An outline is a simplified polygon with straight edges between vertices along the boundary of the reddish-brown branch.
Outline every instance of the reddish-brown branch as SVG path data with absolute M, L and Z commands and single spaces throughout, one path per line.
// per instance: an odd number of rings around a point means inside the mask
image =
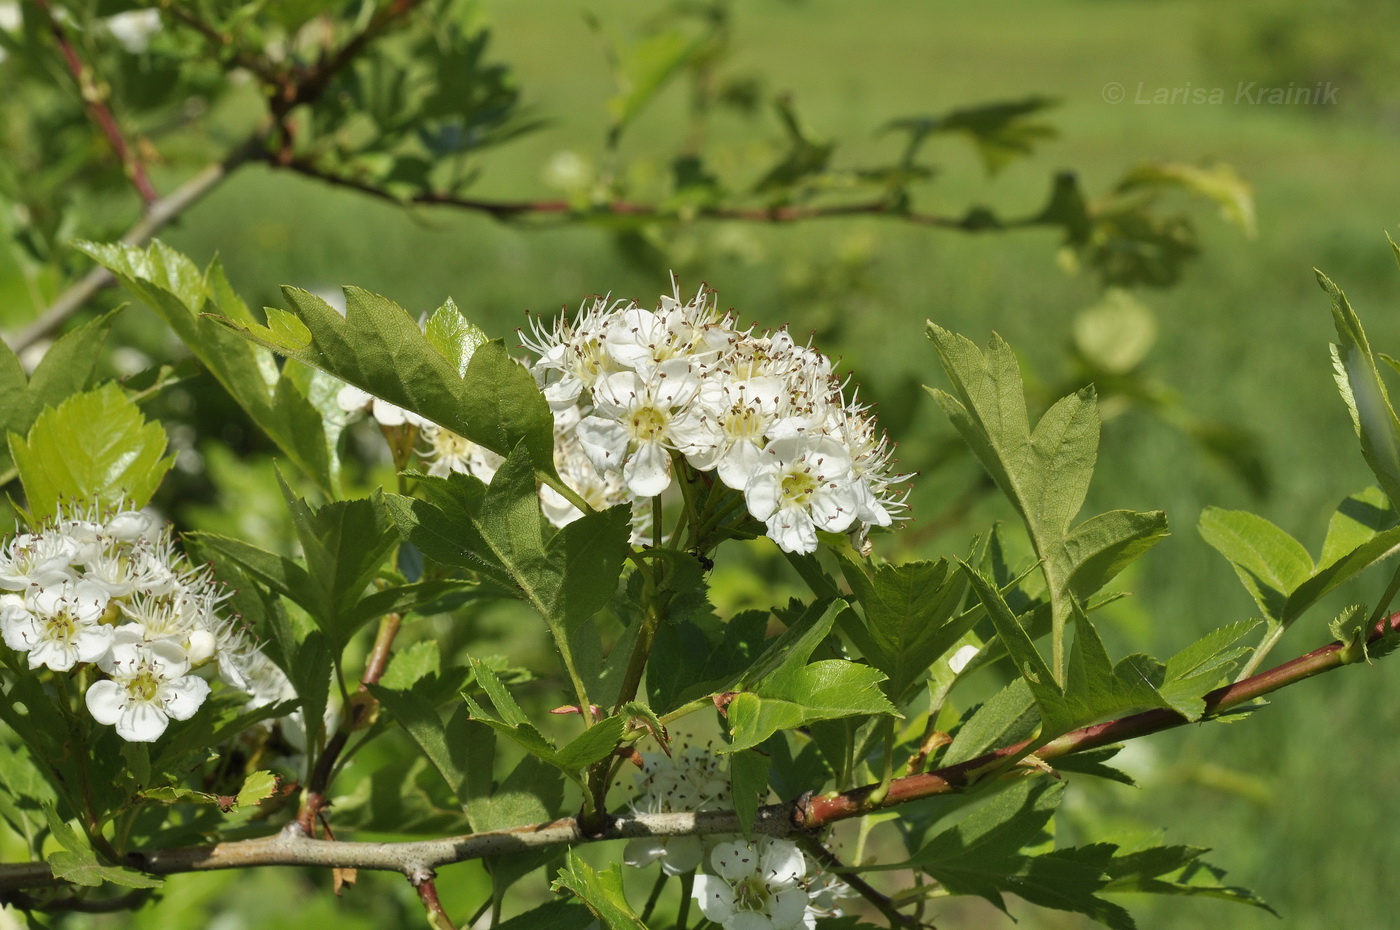
M 553 846 L 643 837 L 732 834 L 740 832 L 737 815 L 730 810 L 687 814 L 640 814 L 612 818 L 594 832 L 585 832 L 574 817 L 504 830 L 433 840 L 391 843 L 315 840 L 294 823 L 275 836 L 195 847 L 135 851 L 127 855 L 128 866 L 156 874 L 277 865 L 311 866 L 396 871 L 416 881 L 447 864 Z M 760 808 L 753 826 L 754 833 L 789 836 L 921 798 L 960 790 L 1008 760 L 1022 757 L 1032 744 L 1025 741 L 934 772 L 893 779 L 886 796 L 876 805 L 870 798 L 879 786 L 871 785 L 832 797 L 810 798 Z M 1359 660 L 1355 650 L 1338 642 L 1205 695 L 1206 716 L 1222 714 L 1275 690 Z M 1038 748 L 1038 758 L 1050 759 L 1187 724 L 1188 718 L 1170 711 L 1154 710 L 1075 730 Z M 56 883 L 48 864 L 40 862 L 0 865 L 0 895 Z M 1399 612 L 1379 622 L 1367 641 L 1374 643 L 1384 635 L 1400 632 Z
M 84 63 L 70 40 L 60 20 L 55 14 L 48 0 L 34 0 L 35 6 L 43 12 L 61 55 L 77 86 L 81 98 L 90 117 L 111 145 L 129 178 L 144 202 L 150 204 L 158 200 L 159 195 L 147 175 L 144 165 L 126 139 L 112 111 L 94 82 L 91 71 Z
M 314 836 L 316 825 L 326 805 L 326 796 L 338 761 L 348 742 L 350 733 L 360 728 L 372 719 L 379 702 L 369 692 L 370 686 L 378 683 L 387 666 L 393 644 L 401 624 L 401 615 L 392 613 L 382 618 L 375 642 L 368 657 L 355 698 L 346 707 L 340 724 L 323 749 L 309 778 L 306 791 L 296 822 L 305 836 Z
M 429 872 L 429 877 L 418 880 L 412 880 L 426 912 L 429 924 L 432 930 L 456 930 L 455 925 L 447 914 L 440 901 L 437 894 L 434 880 Z

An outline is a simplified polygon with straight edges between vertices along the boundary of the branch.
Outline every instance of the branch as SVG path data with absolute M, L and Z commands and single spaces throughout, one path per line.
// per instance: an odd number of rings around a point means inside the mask
M 255 134 L 223 159 L 207 166 L 170 194 L 148 205 L 142 218 L 118 240 L 126 245 L 144 245 L 158 232 L 222 182 L 232 172 L 242 165 L 255 159 L 263 148 L 265 133 Z M 57 298 L 37 319 L 7 341 L 13 351 L 20 352 L 56 330 L 70 317 L 80 310 L 99 291 L 115 282 L 114 274 L 100 266 L 94 268 Z
M 34 0 L 36 7 L 43 12 L 66 65 L 73 76 L 83 103 L 90 117 L 110 143 L 129 178 L 144 202 L 151 204 L 159 199 L 159 195 L 147 176 L 144 165 L 127 142 L 112 111 L 105 101 L 105 94 L 93 83 L 91 70 L 85 66 L 48 0 Z
M 970 232 L 1002 230 L 1034 225 L 1040 222 L 1038 217 L 992 223 L 983 214 L 959 218 L 905 209 L 883 199 L 822 206 L 777 205 L 762 207 L 702 206 L 684 211 L 656 204 L 624 200 L 614 200 L 584 207 L 567 200 L 499 200 L 465 197 L 434 191 L 422 191 L 404 198 L 372 183 L 325 170 L 306 157 L 280 161 L 268 157 L 269 163 L 337 187 L 348 189 L 399 205 L 443 206 L 484 213 L 498 220 L 509 220 L 532 216 L 556 217 L 625 216 L 667 220 L 698 219 L 780 223 L 858 216 L 875 216 L 899 219 L 918 225 Z
M 583 831 L 576 818 L 434 840 L 403 842 L 360 842 L 311 839 L 295 821 L 273 836 L 194 847 L 132 851 L 126 855 L 126 865 L 156 875 L 262 866 L 314 866 L 399 872 L 419 884 L 442 865 L 548 847 L 643 837 L 732 834 L 741 833 L 737 814 L 731 810 L 689 813 L 636 814 L 610 818 L 595 830 Z M 883 800 L 873 804 L 869 798 L 881 785 L 869 785 L 830 797 L 809 797 L 759 808 L 753 827 L 756 834 L 785 837 L 915 800 L 960 790 L 972 784 L 980 774 L 1009 758 L 1023 756 L 1030 744 L 1028 740 L 937 771 L 893 779 Z M 1358 648 L 1334 642 L 1284 664 L 1206 694 L 1203 720 L 1229 711 L 1273 691 L 1361 660 Z M 1074 730 L 1037 749 L 1038 758 L 1051 759 L 1196 722 L 1172 711 L 1153 710 Z M 22 889 L 58 884 L 46 862 L 0 864 L 0 897 Z M 1399 611 L 1375 625 L 1367 640 L 1368 645 L 1400 632 Z

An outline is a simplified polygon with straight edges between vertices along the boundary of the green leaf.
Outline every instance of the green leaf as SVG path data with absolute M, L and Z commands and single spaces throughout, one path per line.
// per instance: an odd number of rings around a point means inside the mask
M 292 312 L 269 307 L 266 327 L 228 316 L 218 318 L 222 323 L 268 347 L 328 373 L 385 400 L 416 413 L 503 456 L 523 443 L 535 471 L 557 479 L 553 462 L 553 422 L 548 405 L 529 372 L 511 357 L 500 340 L 474 346 L 463 375 L 457 369 L 463 349 L 449 347 L 451 359 L 440 352 L 403 308 L 385 298 L 357 288 L 346 288 L 346 312 L 343 316 L 314 294 L 295 288 L 282 289 Z
M 147 503 L 174 462 L 174 455 L 166 456 L 167 438 L 160 424 L 147 422 L 134 401 L 130 400 L 116 384 L 107 383 L 93 391 L 74 395 L 38 416 L 26 439 L 10 433 L 9 447 L 23 483 L 29 512 L 39 520 L 54 513 L 61 500 L 74 500 L 111 507 L 122 505 L 138 509 Z
M 429 317 L 424 326 L 424 335 L 433 348 L 455 367 L 459 375 L 465 376 L 469 362 L 477 348 L 489 341 L 484 332 L 465 318 L 450 298 Z
M 973 143 L 988 173 L 993 175 L 1013 159 L 1030 155 L 1038 143 L 1056 136 L 1057 132 L 1051 124 L 1032 118 L 1058 103 L 1054 98 L 1035 96 L 1018 101 L 999 102 L 957 109 L 935 117 L 909 117 L 893 121 L 885 128 L 910 134 L 910 150 L 918 150 L 926 139 L 938 134 L 956 134 L 964 136 Z
M 866 714 L 897 714 L 895 707 L 886 699 L 879 686 L 886 676 L 876 669 L 843 660 L 824 660 L 797 668 L 783 670 L 762 681 L 754 691 L 739 694 L 730 703 L 728 711 L 732 743 L 723 751 L 733 752 L 754 747 L 779 730 L 791 729 L 819 721 Z
M 453 564 L 483 570 L 517 590 L 545 619 L 568 671 L 575 673 L 570 636 L 577 627 L 608 604 L 614 595 L 626 556 L 630 533 L 629 510 L 623 505 L 584 516 L 556 532 L 545 542 L 535 480 L 524 446 L 520 446 L 500 466 L 488 488 L 462 475 L 424 484 L 425 491 L 435 499 L 433 503 L 390 495 L 389 510 L 402 535 L 431 557 Z
M 1016 678 L 979 708 L 956 733 L 952 742 L 942 757 L 942 764 L 952 765 L 978 757 L 995 748 L 1013 744 L 1031 736 L 1040 720 L 1036 703 L 1025 678 Z
M 332 502 L 316 510 L 295 495 L 283 481 L 283 487 L 295 531 L 302 547 L 310 589 L 293 599 L 307 609 L 338 651 L 369 617 L 356 609 L 397 540 L 381 491 L 376 490 L 370 498 Z
M 1115 510 L 1100 514 L 1079 524 L 1064 540 L 1065 552 L 1070 566 L 1069 591 L 1082 603 L 1149 549 L 1168 535 L 1166 515 L 1162 511 L 1142 512 Z
M 1161 682 L 1161 668 L 1145 656 L 1131 656 L 1114 665 L 1110 660 L 1092 623 L 1076 604 L 1074 616 L 1076 633 L 1063 688 L 1051 678 L 1049 668 L 993 584 L 965 563 L 961 563 L 972 582 L 973 590 L 986 608 L 1001 639 L 1039 707 L 1042 725 L 1038 739 L 1041 743 L 1070 730 L 1115 715 L 1142 709 L 1168 706 L 1154 687 Z
M 279 372 L 273 355 L 203 315 L 207 307 L 238 326 L 257 326 L 256 319 L 230 286 L 217 260 L 202 274 L 192 261 L 157 240 L 147 247 L 79 242 L 75 246 L 112 271 L 127 289 L 141 299 L 177 334 L 210 373 L 268 437 L 324 491 L 333 495 L 336 489 L 334 444 L 336 431 L 325 428 L 323 415 L 293 382 Z
M 1341 290 L 1324 274 L 1316 272 L 1318 282 L 1331 300 L 1333 317 L 1339 340 L 1332 348 L 1336 383 L 1352 417 L 1354 427 L 1360 440 L 1364 458 L 1394 506 L 1400 506 L 1400 449 L 1400 425 L 1366 335 L 1357 316 Z
M 768 776 L 770 761 L 757 751 L 749 750 L 731 754 L 729 761 L 733 802 L 742 834 L 746 840 L 751 839 L 754 820 L 759 806 L 767 798 L 769 785 Z
M 1063 784 L 1021 779 L 988 799 L 955 826 L 936 835 L 905 864 L 921 868 L 955 894 L 973 894 L 983 897 L 1005 912 L 1002 891 L 1009 890 L 1010 878 L 1021 869 L 1025 861 L 1022 850 L 1037 844 L 1044 838 L 1047 826 L 1059 803 L 1063 790 Z
M 1255 620 L 1246 620 L 1227 625 L 1210 632 L 1169 659 L 1165 667 L 1164 680 L 1158 690 L 1161 697 L 1175 710 L 1190 720 L 1198 720 L 1204 711 L 1203 696 L 1221 684 L 1232 670 L 1237 659 L 1250 651 L 1250 647 L 1233 645 L 1259 623 Z
M 255 805 L 264 800 L 273 796 L 277 789 L 279 782 L 278 776 L 269 771 L 261 770 L 249 774 L 246 778 L 236 797 L 235 806 L 240 807 Z
M 1314 570 L 1312 559 L 1304 547 L 1285 532 L 1264 518 L 1242 511 L 1229 511 L 1208 506 L 1202 513 L 1198 527 L 1203 539 L 1228 559 L 1239 578 L 1266 616 L 1277 622 L 1284 622 L 1286 603 L 1290 594 L 1311 576 Z
M 689 36 L 678 30 L 673 29 L 656 33 L 632 44 L 620 52 L 614 52 L 614 76 L 620 92 L 608 100 L 607 105 L 611 120 L 610 138 L 615 145 L 622 132 L 668 82 L 706 47 L 706 38 Z
M 849 608 L 845 601 L 834 599 L 819 599 L 806 607 L 784 632 L 770 642 L 756 660 L 734 680 L 732 690 L 748 689 L 785 669 L 801 669 L 818 645 L 826 638 L 841 613 Z
M 865 613 L 866 625 L 859 624 L 853 611 L 842 613 L 843 627 L 869 663 L 889 676 L 886 692 L 897 705 L 903 703 L 933 663 L 966 632 L 961 623 L 949 628 L 967 591 L 967 579 L 959 572 L 951 571 L 947 560 L 878 565 L 872 577 L 856 564 L 842 558 L 846 578 Z
M 1095 518 L 1070 534 L 1071 524 L 1083 504 L 1096 459 L 1100 422 L 1092 386 L 1057 401 L 1031 431 L 1021 376 L 1015 356 L 1004 340 L 994 334 L 985 353 L 967 339 L 929 323 L 929 332 L 955 394 L 929 389 L 969 447 L 1024 520 L 1050 590 L 1053 650 L 1059 666 L 1065 627 L 1078 591 L 1098 586 L 1154 542 L 1162 532 L 1160 514 Z M 1085 564 L 1078 586 L 1073 576 Z M 1057 666 L 1052 677 L 1058 681 L 1060 670 Z
M 466 775 L 449 745 L 445 726 L 435 707 L 423 696 L 411 690 L 396 690 L 379 685 L 369 685 L 369 690 L 389 712 L 424 754 L 465 807 L 468 796 L 466 788 Z
M 576 775 L 588 766 L 610 756 L 617 747 L 628 721 L 621 715 L 608 717 L 595 723 L 580 735 L 561 747 L 552 761 L 563 771 Z
M 70 396 L 88 389 L 115 315 L 114 310 L 66 333 L 47 350 L 32 375 L 26 380 L 20 361 L 7 346 L 0 348 L 0 424 L 6 433 L 26 433 L 44 408 L 57 406 Z
M 553 900 L 518 915 L 495 926 L 495 930 L 583 930 L 595 924 L 596 920 L 589 908 L 562 900 Z
M 44 810 L 52 837 L 64 848 L 49 855 L 47 860 L 55 877 L 79 885 L 96 887 L 106 882 L 130 888 L 155 888 L 164 883 L 161 879 L 126 868 L 99 864 L 91 847 L 71 826 L 59 818 L 53 805 L 45 802 Z
M 621 865 L 616 864 L 602 871 L 596 871 L 571 849 L 567 853 L 565 866 L 561 868 L 551 887 L 555 892 L 570 891 L 582 901 L 607 930 L 646 930 L 645 925 L 627 902 L 622 882 Z
M 1222 163 L 1209 166 L 1202 166 L 1179 162 L 1160 162 L 1140 165 L 1127 172 L 1120 180 L 1116 188 L 1119 193 L 1167 188 L 1177 188 L 1212 201 L 1219 206 L 1221 216 L 1241 229 L 1251 239 L 1258 232 L 1252 187 L 1230 166 Z
M 233 563 L 241 570 L 274 592 L 285 597 L 309 611 L 314 603 L 313 594 L 315 587 L 305 569 L 295 561 L 234 538 L 208 533 L 191 534 L 191 539 Z

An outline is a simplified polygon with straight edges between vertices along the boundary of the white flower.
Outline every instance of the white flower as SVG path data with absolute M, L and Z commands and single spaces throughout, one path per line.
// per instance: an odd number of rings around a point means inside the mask
M 669 431 L 677 414 L 694 396 L 700 384 L 685 359 L 673 359 L 658 365 L 645 379 L 632 371 L 610 375 L 594 386 L 594 413 L 583 418 L 578 427 L 578 434 L 589 457 L 600 471 L 622 470 L 624 481 L 629 491 L 640 498 L 653 497 L 663 492 L 671 483 L 670 449 L 675 447 Z
M 759 466 L 768 431 L 778 419 L 784 392 L 782 382 L 772 377 L 757 377 L 741 381 L 727 379 L 721 376 L 702 382 L 696 402 L 673 422 L 671 433 L 679 451 L 686 455 L 691 465 L 701 471 L 714 470 L 725 486 L 742 491 Z
M 162 537 L 163 528 L 158 518 L 152 514 L 141 511 L 132 511 L 128 510 L 117 513 L 106 521 L 106 530 L 109 535 L 122 543 L 133 544 L 146 540 L 153 542 Z
M 784 552 L 811 553 L 817 548 L 816 529 L 843 533 L 856 519 L 861 499 L 851 467 L 849 453 L 841 443 L 826 435 L 794 427 L 772 441 L 765 450 L 762 462 L 745 489 L 745 499 L 751 515 L 767 524 L 767 533 Z
M 980 650 L 976 645 L 966 644 L 959 648 L 949 657 L 948 662 L 950 669 L 955 675 L 960 674 L 977 655 Z
M 719 843 L 710 854 L 710 864 L 713 874 L 697 875 L 693 894 L 706 918 L 720 924 L 727 930 L 794 930 L 815 927 L 815 915 L 808 908 L 811 897 L 802 881 L 806 873 L 805 857 L 795 843 L 785 840 L 761 837 L 752 842 L 735 841 Z
M 194 715 L 209 692 L 209 684 L 201 678 L 188 674 L 189 662 L 184 650 L 171 640 L 160 640 L 152 642 L 126 642 L 115 644 L 102 666 L 112 678 L 96 682 L 87 690 L 85 701 L 90 713 L 99 723 L 115 726 L 119 736 L 131 742 L 150 742 L 159 738 L 166 730 L 171 719 L 184 720 Z
M 428 449 L 423 455 L 423 460 L 429 464 L 427 474 L 443 478 L 454 472 L 473 475 L 488 484 L 504 461 L 503 457 L 447 429 L 431 423 L 425 423 L 421 435 L 428 445 Z
M 41 586 L 59 583 L 70 578 L 74 558 L 78 553 L 78 545 L 58 531 L 38 534 L 20 534 L 15 536 L 0 554 L 0 590 L 21 591 L 33 585 Z
M 608 355 L 603 346 L 604 327 L 612 316 L 634 305 L 626 301 L 619 301 L 609 305 L 606 298 L 596 298 L 592 305 L 581 311 L 577 320 L 573 322 L 560 318 L 548 329 L 536 319 L 531 321 L 531 335 L 522 334 L 522 344 L 540 357 L 531 368 L 552 410 L 561 411 L 588 400 L 587 395 L 600 378 L 624 369 L 617 366 Z
M 44 665 L 55 671 L 67 671 L 80 662 L 94 662 L 106 654 L 113 637 L 113 628 L 101 622 L 109 600 L 100 586 L 88 581 L 66 581 L 31 590 L 19 608 L 11 600 L 0 613 L 5 643 L 16 651 L 27 652 L 30 669 Z
M 374 419 L 381 426 L 396 427 L 405 425 L 422 426 L 427 422 L 420 416 L 351 385 L 347 385 L 338 392 L 336 400 L 338 408 L 348 413 L 369 409 Z
M 105 23 L 107 29 L 123 48 L 131 54 L 140 54 L 146 50 L 152 37 L 161 31 L 162 27 L 159 11 L 153 8 L 126 11 L 109 17 Z
M 722 771 L 720 758 L 702 747 L 689 747 L 670 758 L 661 753 L 643 753 L 643 767 L 637 781 L 638 794 L 631 804 L 633 811 L 649 813 L 690 812 L 731 808 L 728 775 Z M 694 870 L 702 861 L 704 846 L 700 838 L 695 836 L 672 836 L 668 837 L 639 837 L 629 840 L 624 849 L 623 862 L 641 869 L 659 860 L 666 875 L 676 875 Z

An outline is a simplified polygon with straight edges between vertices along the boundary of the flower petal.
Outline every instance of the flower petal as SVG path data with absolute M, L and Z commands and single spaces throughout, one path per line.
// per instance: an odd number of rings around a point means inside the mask
M 115 682 L 108 680 L 102 680 L 91 685 L 85 694 L 85 702 L 93 718 L 103 725 L 114 725 L 120 717 L 124 704 L 125 690 Z

